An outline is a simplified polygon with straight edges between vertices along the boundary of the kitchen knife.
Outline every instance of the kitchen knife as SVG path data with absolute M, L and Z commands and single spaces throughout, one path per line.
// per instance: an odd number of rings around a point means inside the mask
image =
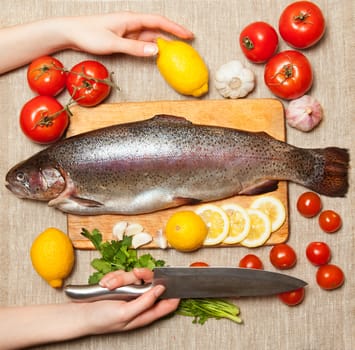
M 148 283 L 140 285 L 130 285 L 111 290 L 102 287 L 98 285 L 67 285 L 64 289 L 67 296 L 77 301 L 92 301 L 109 299 L 114 300 L 130 300 L 135 298 L 147 291 L 156 285 L 162 285 L 167 288 L 160 298 L 210 298 L 271 295 L 293 290 L 297 289 L 306 285 L 307 283 L 299 279 L 283 274 L 261 270 L 245 268 L 221 267 L 203 267 L 199 268 L 181 267 L 163 267 L 154 269 L 154 277 L 152 283 Z

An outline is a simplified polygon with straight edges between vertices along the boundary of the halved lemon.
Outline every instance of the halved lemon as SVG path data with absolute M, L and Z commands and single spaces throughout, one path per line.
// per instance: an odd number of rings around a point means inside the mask
M 276 231 L 282 226 L 285 221 L 286 217 L 286 212 L 285 207 L 281 201 L 277 198 L 272 196 L 263 196 L 254 200 L 250 206 L 250 208 L 254 209 L 258 209 L 262 211 L 270 217 L 272 227 L 271 228 L 272 232 Z
M 263 245 L 267 241 L 271 234 L 271 222 L 269 218 L 265 213 L 260 210 L 256 209 L 250 209 L 246 209 L 246 210 L 250 218 L 250 229 L 248 234 L 246 238 L 240 242 L 241 245 L 252 248 L 257 247 Z
M 201 216 L 201 217 L 207 226 L 208 232 L 203 244 L 207 246 L 219 244 L 225 239 L 228 234 L 229 230 L 229 220 L 227 214 L 219 207 L 215 205 L 211 204 L 206 204 L 196 209 L 196 213 Z
M 250 220 L 249 216 L 244 208 L 236 204 L 232 203 L 226 203 L 221 206 L 222 210 L 226 213 L 229 219 L 229 231 L 226 237 L 222 242 L 228 244 L 233 244 L 238 243 L 244 239 L 245 239 L 249 232 L 250 228 Z

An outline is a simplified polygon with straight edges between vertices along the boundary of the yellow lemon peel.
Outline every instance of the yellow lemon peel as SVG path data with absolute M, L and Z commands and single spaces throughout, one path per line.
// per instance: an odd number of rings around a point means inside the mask
M 196 97 L 200 97 L 208 92 L 209 73 L 206 64 L 198 52 L 189 44 L 178 40 L 169 41 L 158 37 L 157 42 L 159 51 L 156 63 L 161 74 L 168 84 L 178 92 L 184 95 L 188 95 Z
M 31 248 L 30 253 L 32 264 L 37 273 L 44 279 L 54 288 L 58 288 L 62 287 L 64 279 L 71 273 L 75 259 L 73 246 L 68 236 L 63 232 L 55 228 L 48 228 L 39 235 L 36 238 L 33 242 Z

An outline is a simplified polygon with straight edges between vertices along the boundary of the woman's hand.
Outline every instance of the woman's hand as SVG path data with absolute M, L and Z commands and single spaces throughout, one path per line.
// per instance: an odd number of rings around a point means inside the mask
M 165 32 L 183 39 L 193 39 L 193 33 L 176 23 L 163 16 L 157 15 L 128 12 L 121 12 L 97 16 L 69 17 L 65 19 L 66 23 L 62 26 L 68 31 L 68 39 L 71 43 L 73 49 L 84 51 L 95 54 L 110 54 L 119 52 L 137 56 L 149 56 L 154 55 L 159 51 L 155 42 L 156 38 L 163 36 Z
M 89 330 L 91 334 L 98 334 L 124 331 L 140 327 L 147 325 L 164 316 L 172 312 L 178 307 L 179 299 L 173 299 L 157 300 L 164 291 L 164 286 L 158 285 L 132 301 L 100 301 L 86 304 L 87 319 L 89 320 Z M 100 281 L 100 285 L 109 289 L 113 289 L 124 285 L 141 283 L 142 280 L 147 283 L 152 281 L 153 273 L 150 269 L 135 269 L 130 272 L 117 271 L 109 273 Z
M 179 303 L 179 299 L 168 299 L 157 301 L 158 297 L 163 293 L 165 287 L 157 285 L 133 301 L 100 301 L 89 303 L 77 303 L 73 302 L 58 304 L 8 307 L 0 307 L 0 349 L 15 349 L 67 340 L 94 334 L 100 334 L 124 331 L 144 326 L 174 311 Z M 107 274 L 101 281 L 101 285 L 110 289 L 116 288 L 124 285 L 151 281 L 153 274 L 149 269 L 136 269 L 131 272 L 118 271 Z
M 193 35 L 189 30 L 163 16 L 157 15 L 128 12 L 120 12 L 110 14 L 73 17 L 55 17 L 33 22 L 0 29 L 0 51 L 8 53 L 0 56 L 0 74 L 14 69 L 29 63 L 36 58 L 63 50 L 72 49 L 99 55 L 106 55 L 116 53 L 123 53 L 136 56 L 153 56 L 159 51 L 154 39 L 165 34 L 173 35 L 183 39 L 192 39 Z

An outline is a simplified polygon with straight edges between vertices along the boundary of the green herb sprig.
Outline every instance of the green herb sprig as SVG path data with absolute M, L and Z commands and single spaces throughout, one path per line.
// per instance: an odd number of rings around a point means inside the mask
M 193 317 L 193 323 L 197 323 L 202 325 L 210 318 L 214 318 L 218 320 L 224 318 L 228 319 L 236 323 L 242 323 L 242 319 L 238 316 L 240 312 L 239 308 L 234 304 L 222 299 L 205 298 L 201 299 L 182 299 L 176 312 L 176 313 L 180 315 Z
M 130 271 L 134 268 L 146 267 L 152 270 L 156 267 L 160 267 L 165 265 L 165 261 L 154 259 L 150 253 L 138 257 L 136 249 L 131 248 L 132 237 L 126 236 L 120 241 L 113 240 L 111 241 L 103 242 L 102 235 L 99 231 L 100 230 L 94 229 L 91 234 L 87 229 L 83 228 L 81 232 L 82 235 L 90 240 L 94 246 L 101 254 L 101 258 L 94 258 L 90 265 L 96 270 L 89 278 L 88 283 L 91 284 L 95 284 L 99 282 L 104 275 L 112 271 L 121 270 Z

